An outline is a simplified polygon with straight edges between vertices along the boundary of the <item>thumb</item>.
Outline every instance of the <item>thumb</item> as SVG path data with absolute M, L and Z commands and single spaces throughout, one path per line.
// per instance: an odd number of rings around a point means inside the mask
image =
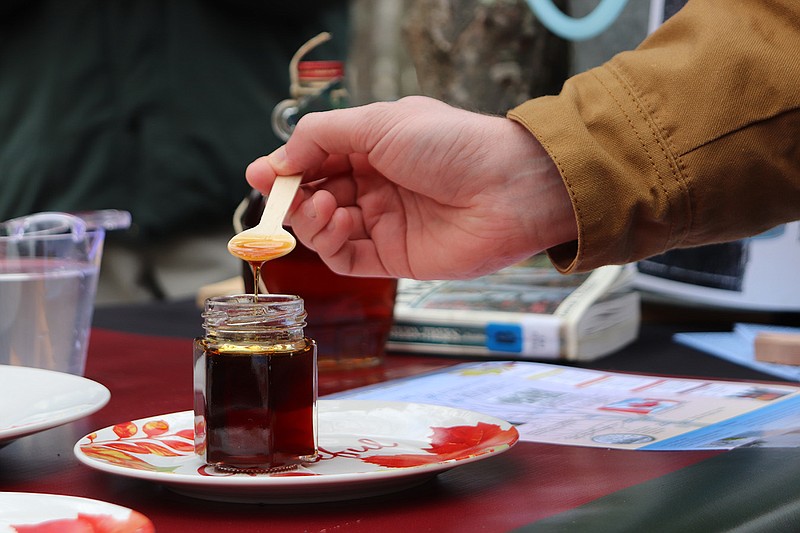
M 285 144 L 278 148 L 268 155 L 266 157 L 267 162 L 269 163 L 276 175 L 285 175 L 300 173 L 303 169 L 291 164 L 287 157 Z
M 252 187 L 263 192 L 269 191 L 276 176 L 297 174 L 304 170 L 288 162 L 283 145 L 268 155 L 260 157 L 248 165 L 245 172 L 246 179 Z

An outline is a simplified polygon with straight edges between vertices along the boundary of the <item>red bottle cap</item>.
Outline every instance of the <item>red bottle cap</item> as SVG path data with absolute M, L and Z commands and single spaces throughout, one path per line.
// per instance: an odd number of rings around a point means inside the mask
M 321 61 L 302 61 L 298 62 L 298 78 L 302 81 L 320 81 L 344 77 L 344 64 L 342 61 L 330 60 L 323 60 Z

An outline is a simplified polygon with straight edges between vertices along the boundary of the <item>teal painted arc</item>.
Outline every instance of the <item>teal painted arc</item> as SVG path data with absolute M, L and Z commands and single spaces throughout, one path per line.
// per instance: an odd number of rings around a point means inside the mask
M 535 15 L 547 29 L 562 38 L 574 41 L 586 40 L 597 36 L 610 27 L 617 19 L 627 3 L 627 0 L 602 0 L 592 12 L 580 18 L 575 18 L 565 14 L 550 0 L 526 0 L 529 6 Z

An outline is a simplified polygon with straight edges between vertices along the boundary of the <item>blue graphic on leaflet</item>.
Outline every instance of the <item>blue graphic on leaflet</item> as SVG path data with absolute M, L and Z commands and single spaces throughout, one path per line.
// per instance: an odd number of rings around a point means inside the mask
M 741 415 L 677 436 L 638 448 L 642 450 L 725 449 L 747 447 L 775 446 L 779 435 L 793 433 L 792 429 L 800 430 L 800 396 L 792 396 Z
M 523 349 L 523 343 L 524 339 L 522 326 L 519 324 L 488 323 L 485 329 L 485 333 L 486 337 L 485 344 L 488 349 L 495 351 L 499 351 L 521 353 Z

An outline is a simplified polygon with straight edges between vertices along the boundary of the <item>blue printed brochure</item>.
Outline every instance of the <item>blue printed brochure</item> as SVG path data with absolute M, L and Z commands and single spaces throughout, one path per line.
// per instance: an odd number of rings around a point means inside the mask
M 391 381 L 332 395 L 331 398 L 413 402 L 444 405 L 480 412 L 504 419 L 516 425 L 522 441 L 622 449 L 667 450 L 729 449 L 740 447 L 800 447 L 800 388 L 789 385 L 677 378 L 609 372 L 527 361 L 494 361 L 462 364 L 428 374 Z

